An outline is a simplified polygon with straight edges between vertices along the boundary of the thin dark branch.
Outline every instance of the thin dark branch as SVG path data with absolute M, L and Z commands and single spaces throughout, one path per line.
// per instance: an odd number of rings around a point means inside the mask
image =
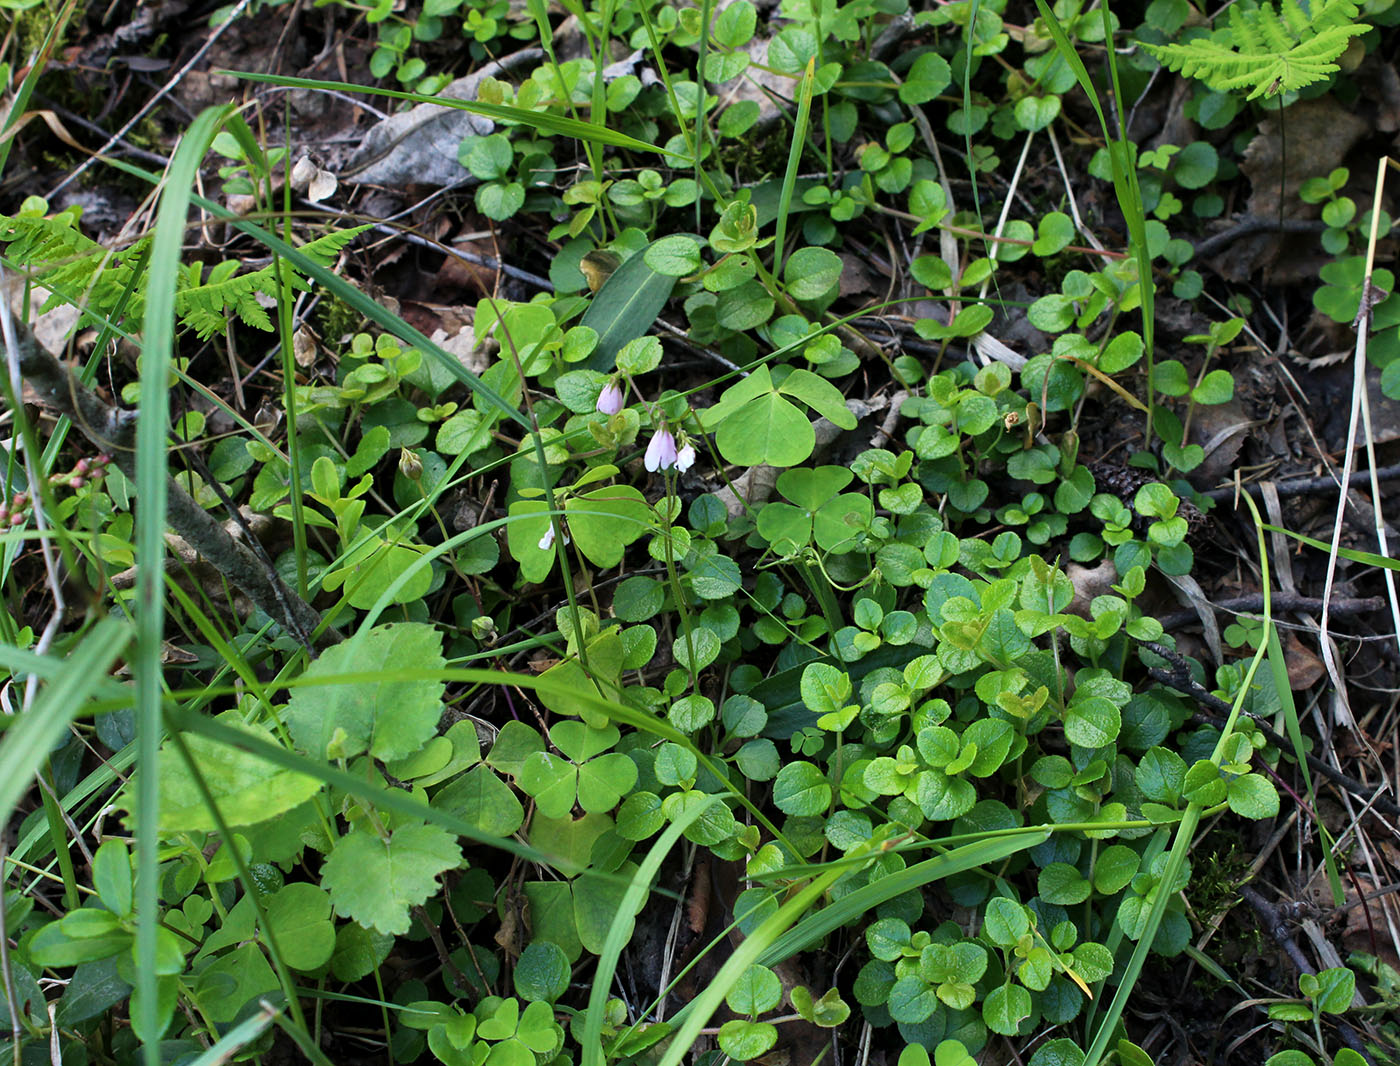
M 1300 973 L 1315 974 L 1315 970 L 1294 939 L 1285 921 L 1274 906 L 1266 901 L 1258 891 L 1249 885 L 1240 885 L 1239 892 L 1241 898 L 1253 908 L 1264 929 L 1275 942 L 1283 949 Z
M 1346 597 L 1332 597 L 1330 611 L 1334 617 L 1348 617 L 1383 610 L 1387 604 L 1383 597 L 1350 598 Z M 1289 611 L 1320 612 L 1324 604 L 1323 599 L 1275 590 L 1271 595 L 1273 609 L 1278 612 Z M 1233 614 L 1262 612 L 1264 606 L 1262 593 L 1228 598 L 1208 603 L 1211 608 Z M 1168 632 L 1197 620 L 1200 614 L 1194 609 L 1183 609 L 1155 617 Z
M 1324 475 L 1318 477 L 1294 479 L 1278 482 L 1276 486 L 1280 497 L 1324 494 L 1337 491 L 1341 478 L 1333 475 Z M 1400 480 L 1400 463 L 1376 468 L 1375 475 L 1378 482 Z M 1223 500 L 1231 498 L 1237 490 L 1233 484 L 1205 490 L 1202 495 L 1215 500 Z M 1370 484 L 1371 470 L 1358 470 L 1350 476 L 1348 483 L 1351 487 L 1360 487 Z M 1261 494 L 1261 482 L 1250 482 L 1240 486 L 1256 498 Z
M 1321 220 L 1264 218 L 1256 216 L 1246 216 L 1228 229 L 1205 239 L 1195 246 L 1196 258 L 1206 258 L 1223 250 L 1236 241 L 1259 233 L 1319 233 L 1326 227 Z
M 169 477 L 166 521 L 194 550 L 247 595 L 254 604 L 310 649 L 311 635 L 322 622 L 319 613 L 283 582 L 274 570 L 264 565 L 249 547 L 236 540 L 173 479 Z M 136 458 L 133 446 L 138 412 L 112 408 L 74 378 L 63 365 L 36 342 L 32 332 L 24 323 L 15 323 L 19 332 L 19 365 L 24 378 L 46 406 L 68 417 L 97 449 L 111 455 L 116 466 L 134 482 L 136 475 Z
M 1171 668 L 1149 668 L 1148 673 L 1155 680 L 1195 700 L 1200 706 L 1198 716 L 1217 725 L 1222 724 L 1232 709 L 1230 705 L 1208 691 L 1192 677 L 1186 660 L 1172 649 L 1155 642 L 1142 641 L 1141 646 L 1166 660 Z M 1380 786 L 1366 784 L 1347 775 L 1309 752 L 1306 757 L 1308 766 L 1346 791 L 1392 817 L 1400 817 L 1400 805 L 1377 794 Z M 1283 753 L 1292 752 L 1292 744 L 1288 739 L 1254 715 L 1249 715 L 1256 728 Z

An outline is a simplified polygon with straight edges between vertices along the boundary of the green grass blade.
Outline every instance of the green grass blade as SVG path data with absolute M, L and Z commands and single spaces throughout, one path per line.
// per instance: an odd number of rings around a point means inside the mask
M 78 0 L 68 0 L 53 19 L 36 56 L 32 62 L 13 99 L 1 130 L 8 131 L 27 109 L 38 82 L 47 69 L 53 50 L 59 41 L 64 29 L 78 5 Z M 0 174 L 4 169 L 10 152 L 15 142 L 14 136 L 0 140 Z
M 599 955 L 589 999 L 581 1044 L 583 1066 L 604 1066 L 601 1033 L 608 993 L 619 958 L 628 941 L 630 918 L 639 908 L 663 861 L 684 831 L 720 798 L 714 795 L 704 802 L 688 807 L 679 818 L 671 823 L 650 848 L 646 858 L 639 866 L 618 908 L 619 919 L 612 924 Z
M 974 37 L 980 14 L 981 0 L 972 0 L 968 25 L 964 39 L 964 59 L 962 83 L 962 106 L 966 114 L 972 114 L 972 94 L 971 85 L 974 61 L 981 58 L 973 55 Z M 974 207 L 979 230 L 986 231 L 980 203 L 980 186 L 972 140 L 973 132 L 970 123 L 964 126 L 963 143 Z
M 815 879 L 792 897 L 742 941 L 702 992 L 672 1021 L 683 1019 L 659 1066 L 680 1066 L 696 1039 L 744 972 L 752 965 L 819 899 L 837 882 L 859 867 L 831 870 Z M 865 855 L 871 858 L 881 842 L 877 836 L 861 847 Z
M 51 845 L 58 861 L 64 889 L 63 906 L 68 910 L 78 909 L 82 903 L 77 882 L 77 877 L 68 842 L 67 828 L 63 820 L 60 806 L 55 794 L 55 778 L 51 759 L 46 759 L 40 778 L 40 793 Z
M 571 96 L 563 88 L 567 83 L 557 58 L 553 42 L 553 34 L 549 19 L 548 5 L 542 0 L 526 0 L 526 9 L 534 20 L 542 49 L 547 57 L 557 85 L 568 98 L 566 102 L 575 122 L 581 122 Z M 598 47 L 588 29 L 587 20 L 582 10 L 574 12 L 594 60 L 595 75 L 594 80 L 593 107 L 589 118 L 605 113 L 597 109 L 598 91 L 602 84 L 602 78 L 596 75 L 605 64 Z M 604 176 L 592 142 L 584 139 L 584 147 L 594 179 L 602 182 Z
M 165 615 L 163 595 L 169 413 L 168 373 L 174 347 L 176 291 L 192 190 L 208 146 L 232 108 L 208 108 L 196 117 L 174 154 L 161 197 L 149 263 L 140 388 L 140 417 L 136 435 L 137 499 L 135 533 L 138 574 L 134 606 L 138 645 L 133 666 L 136 677 L 138 764 L 142 769 L 137 800 L 138 813 L 136 913 L 137 1001 L 134 1022 L 143 1040 L 143 1055 L 147 1066 L 159 1066 L 160 1058 L 156 986 L 157 924 L 159 917 L 157 873 L 158 799 L 156 766 L 162 728 L 163 675 L 161 657 Z
M 1115 1030 L 1145 964 L 1173 893 L 1158 891 L 1143 932 L 1135 947 L 1113 998 L 1106 1011 L 1081 1066 L 1097 1066 L 1106 1055 Z M 1199 803 L 1191 802 L 1178 825 L 1160 884 L 1172 884 L 1177 880 L 1193 841 L 1203 810 Z M 1221 729 L 1220 735 L 1210 759 L 1218 766 L 1267 649 L 1262 641 L 1248 667 L 1230 713 Z M 1271 609 L 1269 564 L 1263 523 L 1251 497 L 1245 495 L 1256 526 L 1264 602 L 1264 626 L 1267 632 L 1273 628 Z
M 1287 663 L 1280 643 L 1276 626 L 1270 625 L 1267 629 L 1267 655 L 1285 724 L 1285 731 L 1292 745 L 1294 757 L 1303 777 L 1306 795 L 1313 811 L 1317 811 L 1317 798 L 1307 759 L 1307 751 L 1301 731 L 1297 710 L 1288 676 Z M 1315 823 L 1322 839 L 1324 864 L 1333 898 L 1333 905 L 1339 907 L 1343 904 L 1345 894 L 1334 856 L 1336 842 L 1324 822 L 1319 818 Z
M 13 646 L 0 643 L 0 669 L 4 669 L 13 674 L 31 674 L 45 681 L 56 681 L 64 677 L 69 669 L 68 660 L 60 659 L 50 655 L 43 655 Z M 92 680 L 105 699 L 125 700 L 129 690 L 110 677 L 96 677 Z
M 101 765 L 81 781 L 61 799 L 60 806 L 71 818 L 85 803 L 108 796 L 112 788 L 119 783 L 119 778 L 135 761 L 135 742 L 111 756 Z M 19 840 L 8 859 L 18 862 L 26 861 L 33 855 L 43 855 L 36 850 L 48 834 L 47 825 L 37 824 Z
M 92 695 L 109 682 L 108 672 L 131 638 L 131 628 L 121 619 L 109 616 L 98 623 L 65 661 L 48 658 L 44 673 L 50 680 L 28 712 L 12 721 L 0 742 L 0 819 L 8 824 L 21 797 L 26 793 L 51 752 L 78 713 L 82 711 Z M 33 657 L 30 653 L 20 653 L 16 658 Z
M 668 150 L 603 126 L 580 120 L 506 105 L 501 105 L 407 92 L 357 84 L 238 71 L 220 71 L 225 74 L 242 79 L 287 87 L 375 95 L 416 103 L 427 103 L 466 111 L 499 121 L 528 126 L 546 134 L 570 137 L 581 141 L 661 155 L 674 155 Z
M 816 60 L 814 56 L 809 61 L 800 84 L 798 110 L 780 196 L 776 227 L 776 236 L 773 260 L 773 276 L 781 279 L 783 266 L 787 224 L 795 184 L 808 131 L 813 93 Z
M 701 0 L 700 11 L 700 30 L 696 63 L 696 79 L 697 88 L 693 132 L 691 140 L 692 154 L 692 169 L 697 188 L 700 187 L 707 126 L 705 120 L 707 94 L 706 89 L 707 79 L 705 75 L 713 14 L 713 0 Z M 697 229 L 699 226 L 699 201 L 697 197 Z
M 1390 570 L 1400 570 L 1400 560 L 1391 557 L 1364 551 L 1338 547 L 1334 550 L 1340 557 L 1353 561 Z M 1267 531 L 1281 533 L 1311 547 L 1330 553 L 1335 549 L 1329 543 L 1280 527 L 1264 523 L 1263 528 Z
M 906 891 L 913 890 L 967 870 L 996 863 L 1018 852 L 1042 843 L 1051 836 L 1049 829 L 980 841 L 958 847 L 947 853 L 920 862 L 849 893 L 801 921 L 776 940 L 759 958 L 760 963 L 771 966 L 791 957 L 836 929 L 856 921 L 882 903 Z
M 187 1066 L 222 1066 L 235 1058 L 242 1049 L 252 1043 L 267 1030 L 277 1016 L 277 1012 L 265 1006 L 260 1011 L 227 1031 L 219 1040 L 191 1062 Z
M 1034 1 L 1054 40 L 1059 53 L 1070 67 L 1094 109 L 1102 130 L 1109 156 L 1116 198 L 1129 230 L 1131 247 L 1137 264 L 1146 370 L 1148 375 L 1147 412 L 1145 423 L 1145 444 L 1150 444 L 1153 432 L 1154 397 L 1151 382 L 1154 363 L 1155 291 L 1150 254 L 1146 240 L 1144 207 L 1136 171 L 1136 161 L 1132 154 L 1126 130 L 1120 130 L 1120 137 L 1113 136 L 1095 86 L 1082 60 L 1058 19 L 1045 0 Z M 1108 4 L 1103 4 L 1102 11 L 1107 43 L 1107 59 L 1114 93 L 1120 93 Z

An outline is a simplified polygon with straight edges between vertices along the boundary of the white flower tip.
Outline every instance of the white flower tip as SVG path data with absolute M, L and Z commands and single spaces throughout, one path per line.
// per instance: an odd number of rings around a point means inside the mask
M 654 434 L 645 453 L 645 468 L 650 472 L 669 469 L 676 464 L 677 454 L 674 437 L 669 430 L 663 428 Z

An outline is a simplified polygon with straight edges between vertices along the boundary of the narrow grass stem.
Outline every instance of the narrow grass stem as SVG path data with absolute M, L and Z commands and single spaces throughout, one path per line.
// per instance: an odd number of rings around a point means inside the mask
M 573 576 L 565 549 L 566 537 L 563 525 L 563 512 L 556 499 L 550 473 L 550 468 L 530 392 L 530 382 L 524 371 L 518 348 L 505 322 L 500 306 L 494 297 L 487 297 L 506 342 L 502 350 L 508 350 L 521 384 L 521 395 L 528 419 L 533 446 L 557 547 L 556 554 L 563 579 L 564 591 L 569 607 L 580 663 L 600 697 L 604 692 L 590 665 Z
M 140 385 L 141 417 L 136 430 L 136 486 L 140 503 L 136 516 L 136 557 L 138 565 L 136 612 L 137 649 L 133 662 L 136 684 L 138 764 L 137 806 L 136 955 L 137 987 L 133 1021 L 143 1042 L 142 1053 L 146 1066 L 159 1066 L 161 1029 L 156 974 L 159 891 L 157 880 L 159 809 L 157 761 L 162 730 L 163 678 L 162 659 L 165 613 L 163 586 L 168 469 L 166 449 L 169 406 L 167 375 L 174 343 L 175 295 L 187 214 L 195 178 L 210 141 L 232 111 L 227 107 L 206 108 L 194 120 L 174 154 L 160 200 L 150 262 L 144 326 L 144 346 Z
M 792 196 L 800 166 L 810 115 L 816 58 L 812 57 L 808 62 L 799 86 L 797 114 L 794 123 L 793 137 L 782 184 L 777 214 L 772 273 L 775 278 L 781 277 L 783 271 L 788 219 L 790 213 Z
M 52 763 L 50 759 L 41 773 L 40 793 L 51 842 L 56 855 L 64 886 L 64 907 L 70 911 L 81 906 L 76 874 L 68 840 L 68 830 L 54 792 Z
M 1164 917 L 1168 903 L 1177 893 L 1159 890 L 1154 900 L 1147 920 L 1123 974 L 1116 992 L 1097 1030 L 1084 1059 L 1085 1066 L 1097 1066 L 1108 1052 L 1108 1045 L 1140 975 Z M 1159 885 L 1175 884 L 1184 865 L 1204 809 L 1199 802 L 1190 802 L 1179 823 L 1166 865 L 1159 879 Z M 1243 677 L 1238 693 L 1209 760 L 1219 766 L 1259 667 L 1267 651 L 1267 643 L 1261 641 Z M 1266 632 L 1273 629 L 1270 594 L 1270 577 L 1264 525 L 1251 497 L 1245 495 L 1245 499 L 1251 511 L 1255 526 L 1264 599 L 1263 622 Z

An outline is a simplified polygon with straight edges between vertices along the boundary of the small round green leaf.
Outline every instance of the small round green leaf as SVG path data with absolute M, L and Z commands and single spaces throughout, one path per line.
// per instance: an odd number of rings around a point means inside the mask
M 795 761 L 784 766 L 775 779 L 773 799 L 777 807 L 786 814 L 797 816 L 814 816 L 826 812 L 831 800 L 832 788 L 821 772 L 814 764 L 804 761 Z
M 513 977 L 515 991 L 524 1001 L 553 1003 L 567 990 L 571 974 L 569 962 L 565 953 L 558 945 L 546 940 L 536 939 L 527 946 L 516 962 Z

